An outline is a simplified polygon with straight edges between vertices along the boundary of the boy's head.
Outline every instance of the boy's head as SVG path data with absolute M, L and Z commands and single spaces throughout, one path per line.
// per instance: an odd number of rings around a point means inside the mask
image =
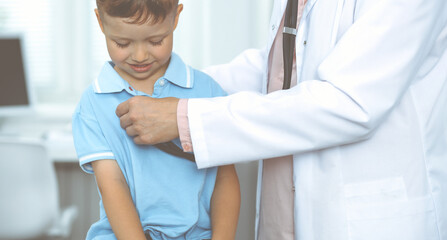
M 172 50 L 173 42 L 173 32 L 177 26 L 179 15 L 183 8 L 182 4 L 178 4 L 178 0 L 97 0 L 97 8 L 95 11 L 100 27 L 106 38 L 107 48 L 110 56 L 115 65 L 116 71 L 126 80 L 132 84 L 136 85 L 143 80 L 152 80 L 153 83 L 164 74 L 168 65 Z
M 125 18 L 131 20 L 129 23 L 135 23 L 139 24 L 150 23 L 154 24 L 164 20 L 168 15 L 177 9 L 178 4 L 178 0 L 96 0 L 97 8 L 101 17 L 102 17 L 104 13 L 112 17 Z

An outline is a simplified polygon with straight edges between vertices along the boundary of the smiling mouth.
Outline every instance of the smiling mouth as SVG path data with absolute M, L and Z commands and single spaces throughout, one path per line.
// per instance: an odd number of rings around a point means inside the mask
M 137 72 L 145 72 L 149 70 L 152 66 L 152 64 L 129 64 L 132 69 Z

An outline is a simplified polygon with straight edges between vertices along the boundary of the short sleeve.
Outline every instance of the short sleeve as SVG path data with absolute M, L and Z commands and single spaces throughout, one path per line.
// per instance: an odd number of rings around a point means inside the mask
M 74 143 L 81 168 L 86 172 L 92 174 L 93 172 L 91 162 L 98 160 L 111 159 L 115 159 L 115 156 L 111 150 L 108 143 L 96 118 L 90 103 L 85 99 L 86 95 L 84 94 L 83 98 L 76 108 L 76 109 L 72 117 L 72 127 Z
M 211 84 L 212 90 L 212 97 L 221 97 L 226 96 L 228 95 L 217 82 L 213 79 L 211 80 L 212 82 L 212 86 Z
M 201 71 L 197 70 L 195 70 L 195 82 L 198 82 L 201 86 L 200 85 L 201 90 L 199 90 L 203 93 L 205 93 L 202 97 L 208 98 L 213 97 L 221 97 L 229 95 L 223 90 L 223 89 L 212 77 Z

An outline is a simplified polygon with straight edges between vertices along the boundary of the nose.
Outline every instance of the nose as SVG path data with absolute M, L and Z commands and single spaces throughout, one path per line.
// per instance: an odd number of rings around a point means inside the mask
M 145 62 L 148 58 L 149 54 L 148 47 L 146 44 L 135 44 L 131 57 L 133 61 L 141 63 L 141 62 Z

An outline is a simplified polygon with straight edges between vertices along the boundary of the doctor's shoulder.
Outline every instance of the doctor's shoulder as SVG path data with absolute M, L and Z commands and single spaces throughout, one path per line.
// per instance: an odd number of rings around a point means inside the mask
M 226 96 L 228 95 L 216 81 L 209 75 L 202 71 L 192 68 L 192 75 L 194 79 L 194 84 L 193 88 L 197 89 L 198 90 L 204 94 L 205 95 L 200 97 L 213 97 Z

